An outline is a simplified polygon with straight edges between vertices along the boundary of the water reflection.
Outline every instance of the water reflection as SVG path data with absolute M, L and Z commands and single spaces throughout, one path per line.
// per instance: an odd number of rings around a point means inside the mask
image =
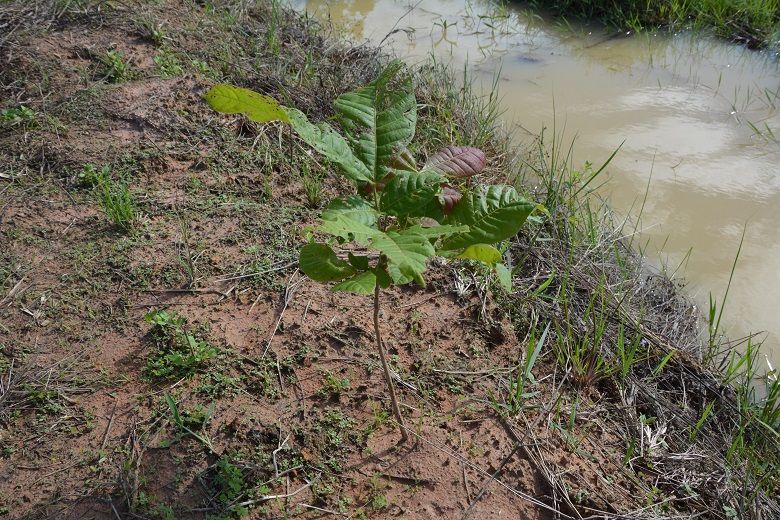
M 298 0 L 297 6 L 346 30 L 356 40 L 384 41 L 399 55 L 412 62 L 426 59 L 430 53 L 457 66 L 467 64 L 474 75 L 490 87 L 497 74 L 507 118 L 535 133 L 546 127 L 568 128 L 566 141 L 577 135 L 574 164 L 604 161 L 620 143 L 625 143 L 609 170 L 608 196 L 618 212 L 639 206 L 652 171 L 641 236 L 650 257 L 674 267 L 687 258 L 684 274 L 694 295 L 706 304 L 708 290 L 722 296 L 744 225 L 748 224 L 745 243 L 727 308 L 728 330 L 733 337 L 757 330 L 767 330 L 776 366 L 780 364 L 780 290 L 780 230 L 780 111 L 780 70 L 774 57 L 715 41 L 681 35 L 628 37 L 587 27 L 563 28 L 527 14 L 486 2 L 462 0 L 423 0 L 418 4 L 394 0 Z

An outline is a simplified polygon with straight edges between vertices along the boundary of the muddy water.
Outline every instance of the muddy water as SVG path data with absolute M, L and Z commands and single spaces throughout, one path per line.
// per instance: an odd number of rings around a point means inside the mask
M 497 75 L 507 124 L 517 125 L 519 139 L 554 125 L 568 143 L 575 137 L 574 165 L 603 162 L 622 143 L 622 148 L 609 168 L 609 181 L 603 191 L 618 212 L 637 215 L 647 189 L 639 236 L 650 261 L 685 279 L 694 298 L 705 307 L 710 292 L 722 299 L 744 226 L 745 242 L 726 305 L 726 332 L 732 337 L 766 330 L 765 350 L 776 366 L 780 365 L 780 92 L 780 66 L 773 56 L 748 51 L 725 43 L 682 35 L 659 36 L 608 34 L 595 28 L 558 26 L 510 8 L 500 8 L 488 2 L 460 0 L 423 0 L 417 3 L 400 0 L 298 0 L 298 6 L 346 31 L 357 41 L 384 42 L 408 62 L 424 61 L 432 52 L 438 59 L 462 68 L 464 63 L 487 89 Z

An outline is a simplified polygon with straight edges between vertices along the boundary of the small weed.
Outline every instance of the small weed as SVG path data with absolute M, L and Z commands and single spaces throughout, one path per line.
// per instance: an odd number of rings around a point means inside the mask
M 185 273 L 187 281 L 187 288 L 191 288 L 195 285 L 197 272 L 196 261 L 201 254 L 195 254 L 190 245 L 191 239 L 191 227 L 189 218 L 185 215 L 177 211 L 176 214 L 178 218 L 181 232 L 181 240 L 178 255 L 178 261 Z
M 28 107 L 24 106 L 19 106 L 21 107 L 4 109 L 0 110 L 0 128 L 8 128 L 28 123 L 34 121 L 36 113 Z
M 213 501 L 221 508 L 219 519 L 241 518 L 249 513 L 247 508 L 236 504 L 239 498 L 245 494 L 246 483 L 242 469 L 236 465 L 228 456 L 221 456 L 213 467 L 214 475 L 212 482 Z
M 369 481 L 369 498 L 367 502 L 370 509 L 378 512 L 387 509 L 389 505 L 389 501 L 384 493 L 385 489 L 388 487 L 386 483 L 381 480 L 381 476 L 378 474 L 374 474 Z
M 363 435 L 365 438 L 386 423 L 390 416 L 388 411 L 383 408 L 376 401 L 370 401 L 369 405 L 372 411 L 372 416 L 369 421 L 363 429 Z
M 345 378 L 339 378 L 330 371 L 323 371 L 323 385 L 317 393 L 322 397 L 328 397 L 335 394 L 337 396 L 349 388 L 350 381 Z
M 119 83 L 131 80 L 134 76 L 130 63 L 126 61 L 123 52 L 116 50 L 108 50 L 104 55 L 99 58 L 102 68 L 101 73 L 104 80 L 113 83 Z
M 76 183 L 81 186 L 92 188 L 97 187 L 109 182 L 110 178 L 110 167 L 106 165 L 99 169 L 93 163 L 88 163 L 83 166 L 83 169 L 76 174 Z
M 278 54 L 281 49 L 281 45 L 278 34 L 281 27 L 281 19 L 282 11 L 281 0 L 271 0 L 271 16 L 269 17 L 266 32 L 266 44 L 271 54 Z
M 171 423 L 176 426 L 178 430 L 176 439 L 177 441 L 188 434 L 199 441 L 212 452 L 214 451 L 211 441 L 204 433 L 199 433 L 206 425 L 210 419 L 213 412 L 213 406 L 206 411 L 202 406 L 198 405 L 190 411 L 180 412 L 177 403 L 169 394 L 165 394 L 164 398 L 171 414 Z
M 231 397 L 238 394 L 240 387 L 240 378 L 233 377 L 221 372 L 211 370 L 201 376 L 197 390 L 198 394 L 215 399 L 225 397 Z
M 163 24 L 157 23 L 150 19 L 145 19 L 140 22 L 138 30 L 142 38 L 150 41 L 157 46 L 162 46 L 168 38 L 163 28 Z
M 540 338 L 536 341 L 536 330 L 535 326 L 531 328 L 530 332 L 524 361 L 515 378 L 509 381 L 509 393 L 507 402 L 504 406 L 511 415 L 518 415 L 526 405 L 526 401 L 537 393 L 526 393 L 526 384 L 535 384 L 536 382 L 532 372 L 537 359 L 546 340 L 550 327 L 550 323 L 548 323 Z
M 183 67 L 175 54 L 167 49 L 161 49 L 157 55 L 155 55 L 153 59 L 159 71 L 160 75 L 164 78 L 170 78 L 182 75 L 184 71 Z
M 114 182 L 109 179 L 103 179 L 98 186 L 98 190 L 99 202 L 106 216 L 120 229 L 125 232 L 131 231 L 135 224 L 137 219 L 137 212 L 134 198 L 127 185 L 122 182 Z
M 618 328 L 618 336 L 616 344 L 616 352 L 619 365 L 618 369 L 621 382 L 625 382 L 634 364 L 637 360 L 637 354 L 641 341 L 641 336 L 637 334 L 630 341 L 626 338 L 624 325 L 621 323 Z
M 353 419 L 347 416 L 339 409 L 327 409 L 316 425 L 316 430 L 320 432 L 324 440 L 322 452 L 326 457 L 323 464 L 332 472 L 339 473 L 343 470 L 342 461 L 345 448 L 344 444 L 346 436 L 350 436 L 354 430 L 355 422 Z
M 308 205 L 312 208 L 318 208 L 322 201 L 322 177 L 312 173 L 307 169 L 302 176 L 302 182 Z
M 192 59 L 190 62 L 191 67 L 197 72 L 205 76 L 212 77 L 214 76 L 214 72 L 206 61 L 196 59 Z
M 138 511 L 144 513 L 146 517 L 157 520 L 176 520 L 176 517 L 172 508 L 166 504 L 158 503 L 155 497 L 151 496 L 143 491 L 139 491 L 135 506 Z
M 146 376 L 155 379 L 170 379 L 190 376 L 209 360 L 215 357 L 218 353 L 217 349 L 188 330 L 185 318 L 165 311 L 151 311 L 143 319 L 153 325 L 151 333 L 156 350 L 148 357 L 144 372 Z

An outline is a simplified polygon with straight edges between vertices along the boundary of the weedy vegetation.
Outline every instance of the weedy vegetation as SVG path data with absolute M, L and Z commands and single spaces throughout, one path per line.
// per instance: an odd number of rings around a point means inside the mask
M 607 24 L 636 31 L 661 28 L 680 29 L 690 28 L 710 31 L 721 37 L 746 45 L 752 48 L 775 47 L 780 43 L 780 2 L 776 0 L 633 0 L 617 2 L 602 0 L 534 0 L 531 4 L 560 17 L 596 19 Z

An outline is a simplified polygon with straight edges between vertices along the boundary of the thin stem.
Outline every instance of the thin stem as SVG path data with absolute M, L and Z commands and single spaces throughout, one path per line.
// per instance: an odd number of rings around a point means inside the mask
M 398 423 L 403 443 L 408 440 L 408 436 L 402 415 L 398 403 L 389 367 L 386 358 L 384 346 L 381 337 L 379 325 L 379 297 L 380 287 L 377 282 L 374 292 L 374 310 L 373 317 L 376 341 L 384 371 L 386 381 L 389 388 L 392 410 Z

